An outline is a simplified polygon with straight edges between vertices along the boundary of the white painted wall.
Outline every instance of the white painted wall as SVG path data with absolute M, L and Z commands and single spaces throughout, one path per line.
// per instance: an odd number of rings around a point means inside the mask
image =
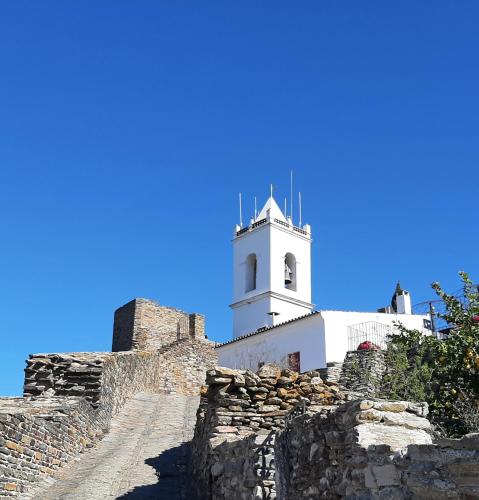
M 411 297 L 408 291 L 403 291 L 402 294 L 397 294 L 396 297 L 397 312 L 401 314 L 411 314 L 412 312 L 412 308 Z
M 326 362 L 342 362 L 348 349 L 348 326 L 351 326 L 372 321 L 383 324 L 393 326 L 395 322 L 400 322 L 408 328 L 415 329 L 426 332 L 423 327 L 423 320 L 430 317 L 427 315 L 415 315 L 362 312 L 337 311 L 321 311 L 321 315 L 324 319 L 325 329 Z
M 246 334 L 251 333 L 264 326 L 271 326 L 271 317 L 267 313 L 271 311 L 271 300 L 269 296 L 265 294 L 265 296 L 253 298 L 248 302 L 240 303 L 234 307 L 234 338 Z
M 311 303 L 311 246 L 310 227 L 305 225 L 308 234 L 295 230 L 286 220 L 274 201 L 270 199 L 267 204 L 272 210 L 264 208 L 260 217 L 266 217 L 266 223 L 243 233 L 233 239 L 233 315 L 233 338 L 250 333 L 261 327 L 270 323 L 267 313 L 272 311 L 280 313 L 276 320 L 282 322 L 310 313 L 313 307 Z M 287 253 L 294 254 L 296 261 L 296 291 L 286 288 L 284 282 L 285 273 L 284 261 Z M 254 290 L 246 291 L 247 261 L 250 254 L 256 254 L 257 268 L 256 286 Z
M 266 291 L 270 290 L 271 283 L 270 280 L 270 263 L 269 232 L 268 227 L 264 225 L 233 239 L 233 303 L 247 299 Z M 257 270 L 256 289 L 249 292 L 245 292 L 246 282 L 246 258 L 252 253 L 256 254 L 257 260 Z
M 348 349 L 348 326 L 373 321 L 383 324 L 392 326 L 395 321 L 399 321 L 409 328 L 414 328 L 427 333 L 423 328 L 423 319 L 429 319 L 429 315 L 414 315 L 337 311 L 320 311 L 319 313 L 297 320 L 231 343 L 218 347 L 219 365 L 235 368 L 248 368 L 256 370 L 259 362 L 275 362 L 286 366 L 287 354 L 299 351 L 302 371 L 325 367 L 327 362 L 342 362 Z
M 273 223 L 269 226 L 270 232 L 270 239 L 271 267 L 270 271 L 271 277 L 271 291 L 311 304 L 311 238 L 294 231 Z M 296 259 L 297 286 L 296 291 L 286 288 L 284 282 L 284 264 L 286 253 L 292 253 Z
M 300 350 L 301 364 L 301 370 L 304 371 L 320 367 L 325 365 L 323 323 L 321 316 L 316 314 L 294 322 L 274 328 L 217 348 L 219 360 L 219 365 L 234 368 L 247 368 L 257 371 L 259 362 L 275 362 L 287 366 L 287 355 Z
M 271 304 L 270 306 L 272 311 L 280 312 L 279 316 L 276 316 L 275 323 L 276 324 L 282 323 L 291 319 L 294 319 L 307 314 L 311 313 L 311 307 L 288 302 L 284 299 L 280 299 L 273 296 L 271 299 Z

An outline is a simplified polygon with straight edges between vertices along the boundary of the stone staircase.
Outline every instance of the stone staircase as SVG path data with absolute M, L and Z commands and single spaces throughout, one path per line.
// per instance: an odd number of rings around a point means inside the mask
M 193 436 L 199 397 L 186 396 L 177 394 L 159 394 L 139 393 L 126 404 L 118 415 L 113 418 L 110 431 L 96 447 L 82 454 L 77 460 L 60 471 L 55 480 L 50 479 L 50 484 L 28 497 L 37 500 L 84 500 L 137 499 L 180 500 L 186 497 L 186 478 L 185 471 L 189 453 L 189 442 Z

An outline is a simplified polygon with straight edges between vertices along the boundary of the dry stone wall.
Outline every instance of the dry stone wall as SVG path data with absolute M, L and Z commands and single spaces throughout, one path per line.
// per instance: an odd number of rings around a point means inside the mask
M 425 404 L 363 400 L 347 403 L 333 410 L 326 409 L 316 413 L 308 413 L 288 421 L 285 427 L 277 436 L 275 452 L 278 498 L 285 500 L 350 498 L 348 499 L 406 499 L 479 498 L 479 434 L 466 436 L 459 440 L 441 440 L 432 445 Z
M 323 380 L 330 381 L 339 382 L 342 372 L 343 362 L 328 362 L 326 367 L 318 369 L 320 375 Z
M 0 398 L 0 497 L 22 497 L 43 478 L 50 476 L 59 468 L 64 465 L 86 448 L 91 446 L 103 435 L 103 422 L 97 419 L 96 412 L 89 403 L 82 399 L 58 397 L 41 397 L 33 400 L 21 398 Z
M 341 368 L 341 373 L 339 379 L 339 383 L 346 387 L 350 391 L 367 397 L 371 397 L 375 395 L 380 387 L 382 378 L 386 368 L 384 356 L 384 351 L 372 349 L 362 350 L 350 351 L 347 353 Z
M 193 454 L 196 458 L 192 465 L 192 474 L 195 479 L 194 490 L 198 499 L 262 499 L 275 498 L 275 480 L 274 447 L 275 433 L 284 426 L 285 419 L 292 410 L 301 412 L 303 408 L 317 408 L 339 404 L 345 397 L 339 386 L 332 382 L 324 383 L 316 371 L 299 374 L 287 369 L 282 370 L 274 365 L 265 365 L 256 373 L 246 370 L 235 370 L 217 367 L 207 373 L 206 385 L 200 406 L 193 444 Z
M 34 396 L 47 395 L 83 397 L 96 408 L 100 397 L 101 385 L 101 379 L 105 362 L 112 355 L 107 353 L 55 353 L 53 354 L 40 354 L 30 355 L 25 370 L 24 396 Z
M 396 472 L 391 465 L 394 454 L 410 443 L 431 444 L 430 423 L 426 418 L 427 408 L 425 404 L 361 400 L 346 403 L 334 409 L 325 409 L 317 413 L 310 412 L 288 421 L 285 428 L 278 435 L 275 453 L 277 468 L 279 498 L 286 499 L 353 498 L 403 498 L 401 489 L 395 481 Z
M 384 351 L 372 349 L 366 349 L 364 350 L 348 351 L 343 362 L 335 362 L 327 363 L 327 366 L 318 370 L 321 376 L 324 380 L 337 382 L 343 386 L 350 392 L 352 392 L 359 396 L 373 397 L 377 392 L 381 384 L 381 381 L 386 369 L 384 355 Z
M 317 372 L 299 374 L 266 364 L 258 373 L 217 367 L 207 373 L 207 384 L 203 389 L 193 444 L 194 460 L 191 465 L 193 496 L 200 500 L 257 500 L 261 499 L 304 500 L 349 498 L 358 500 L 381 499 L 479 498 L 479 434 L 466 436 L 460 440 L 440 440 L 433 444 L 426 404 L 368 399 L 349 400 L 356 394 L 346 392 L 335 383 L 322 381 Z

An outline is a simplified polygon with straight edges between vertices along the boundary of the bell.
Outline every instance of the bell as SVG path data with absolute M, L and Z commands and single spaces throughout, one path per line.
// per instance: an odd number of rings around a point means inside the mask
M 292 272 L 286 262 L 285 263 L 285 285 L 288 285 L 292 283 L 292 279 L 291 278 Z

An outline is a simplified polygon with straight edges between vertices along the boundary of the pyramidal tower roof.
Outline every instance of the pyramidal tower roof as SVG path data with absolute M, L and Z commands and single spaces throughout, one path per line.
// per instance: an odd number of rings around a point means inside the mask
M 269 209 L 269 217 L 277 219 L 287 223 L 286 217 L 285 216 L 272 196 L 270 196 L 262 209 L 258 215 L 256 220 L 260 220 L 266 218 Z

